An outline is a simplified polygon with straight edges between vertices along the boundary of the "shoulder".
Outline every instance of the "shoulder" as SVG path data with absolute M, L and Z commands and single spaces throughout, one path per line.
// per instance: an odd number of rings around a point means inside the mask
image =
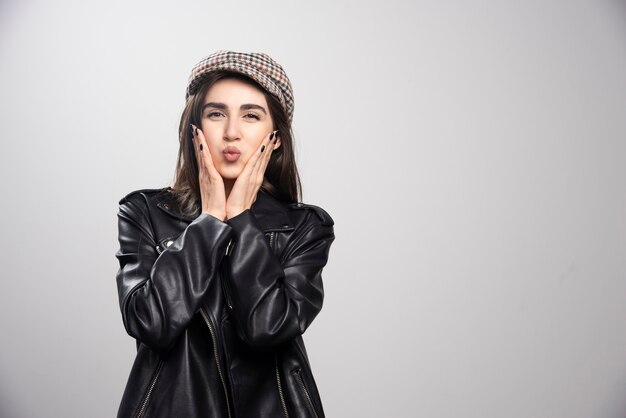
M 322 225 L 330 226 L 334 226 L 334 221 L 328 212 L 324 209 L 319 206 L 314 205 L 300 202 L 288 204 L 289 211 L 295 211 L 299 212 L 303 214 L 314 214 L 319 221 Z
M 171 188 L 169 187 L 165 187 L 161 188 L 147 188 L 134 190 L 126 194 L 117 202 L 121 205 L 127 202 L 132 201 L 136 203 L 141 200 L 145 201 L 150 198 L 166 192 Z

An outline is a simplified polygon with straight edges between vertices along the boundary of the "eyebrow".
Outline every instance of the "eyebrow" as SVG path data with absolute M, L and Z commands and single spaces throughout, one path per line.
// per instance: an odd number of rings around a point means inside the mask
M 260 106 L 260 105 L 248 103 L 249 104 L 243 104 L 240 106 L 240 110 L 247 110 L 256 109 L 261 111 L 265 114 L 267 114 L 267 112 L 264 107 Z M 218 102 L 209 102 L 205 104 L 204 104 L 202 108 L 203 112 L 207 107 L 211 107 L 223 110 L 227 110 L 227 108 L 226 104 Z

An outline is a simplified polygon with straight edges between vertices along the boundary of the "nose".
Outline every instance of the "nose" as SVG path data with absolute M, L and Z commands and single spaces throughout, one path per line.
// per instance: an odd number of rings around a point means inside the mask
M 237 140 L 241 139 L 241 132 L 239 122 L 237 118 L 229 118 L 226 124 L 224 135 L 224 140 L 228 142 Z

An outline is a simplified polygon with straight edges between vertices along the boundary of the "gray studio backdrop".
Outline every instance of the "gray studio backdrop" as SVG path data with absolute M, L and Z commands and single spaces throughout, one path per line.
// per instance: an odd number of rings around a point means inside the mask
M 267 52 L 285 67 L 296 91 L 294 128 L 306 202 L 324 206 L 335 219 L 337 236 L 325 274 L 325 307 L 304 336 L 328 417 L 618 418 L 626 416 L 626 10 L 623 2 L 604 0 L 311 2 L 141 1 L 0 1 L 0 113 L 2 189 L 0 311 L 0 417 L 114 417 L 134 358 L 135 342 L 124 332 L 116 291 L 117 201 L 130 190 L 170 185 L 177 151 L 177 129 L 189 69 L 203 56 L 217 49 Z

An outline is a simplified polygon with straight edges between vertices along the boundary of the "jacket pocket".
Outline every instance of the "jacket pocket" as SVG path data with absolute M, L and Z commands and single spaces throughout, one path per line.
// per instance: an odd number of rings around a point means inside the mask
M 310 392 L 308 388 L 304 379 L 302 369 L 299 367 L 291 371 L 291 373 L 294 377 L 302 395 L 305 403 L 310 412 L 314 418 L 319 418 L 319 415 L 316 410 L 313 403 Z
M 136 415 L 136 418 L 140 418 L 143 417 L 146 410 L 152 393 L 157 383 L 164 361 L 160 359 L 151 378 L 147 387 L 141 403 L 140 408 Z

